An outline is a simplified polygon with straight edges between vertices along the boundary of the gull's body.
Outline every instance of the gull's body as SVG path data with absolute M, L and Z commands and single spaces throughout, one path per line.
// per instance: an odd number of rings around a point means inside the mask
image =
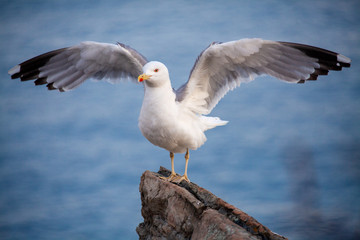
M 218 118 L 206 117 L 195 113 L 186 108 L 182 103 L 176 100 L 176 94 L 172 89 L 167 68 L 162 64 L 158 62 L 149 62 L 146 66 L 143 71 L 149 75 L 152 74 L 154 69 L 159 69 L 159 72 L 165 73 L 161 80 L 157 80 L 155 87 L 149 81 L 145 81 L 144 85 L 145 89 L 144 98 L 139 118 L 139 127 L 142 133 L 150 142 L 171 152 L 176 153 L 180 153 L 184 152 L 188 149 L 194 150 L 201 146 L 206 140 L 205 131 L 209 129 L 217 126 L 226 124 L 227 122 L 219 120 Z
M 327 75 L 329 70 L 340 70 L 344 67 L 350 67 L 350 59 L 340 54 L 311 46 L 293 43 L 271 41 L 259 39 L 244 39 L 236 41 L 221 43 L 213 43 L 200 54 L 190 74 L 188 81 L 176 91 L 172 89 L 168 70 L 164 64 L 155 61 L 149 62 L 139 53 L 130 47 L 123 44 L 116 45 L 92 42 L 84 42 L 78 45 L 49 52 L 26 61 L 9 70 L 12 78 L 19 78 L 23 81 L 28 80 L 35 80 L 36 85 L 47 84 L 48 89 L 66 91 L 75 88 L 88 78 L 107 79 L 113 81 L 119 79 L 129 78 L 144 83 L 144 98 L 139 118 L 139 127 L 143 135 L 152 143 L 169 151 L 172 162 L 172 174 L 168 179 L 172 181 L 188 180 L 187 175 L 187 167 L 189 156 L 189 149 L 195 150 L 206 142 L 205 130 L 228 123 L 215 117 L 203 116 L 209 114 L 219 101 L 228 91 L 238 87 L 241 83 L 251 81 L 260 75 L 267 74 L 289 83 L 303 83 L 309 80 L 316 80 L 319 75 Z M 185 173 L 183 177 L 177 178 L 174 169 L 174 153 L 186 152 L 185 158 L 186 162 Z

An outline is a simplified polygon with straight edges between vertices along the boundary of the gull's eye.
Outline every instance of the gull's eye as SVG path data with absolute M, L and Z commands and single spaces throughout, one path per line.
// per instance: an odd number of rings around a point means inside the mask
M 157 68 L 153 70 L 155 71 L 153 72 L 158 72 L 160 70 Z

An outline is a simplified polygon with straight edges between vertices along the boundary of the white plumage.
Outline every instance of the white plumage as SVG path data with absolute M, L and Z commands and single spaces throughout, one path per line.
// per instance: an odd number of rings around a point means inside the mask
M 159 62 L 148 62 L 145 57 L 132 48 L 120 43 L 116 45 L 96 42 L 83 42 L 78 45 L 49 52 L 21 63 L 8 71 L 12 78 L 19 78 L 23 81 L 34 80 L 36 85 L 47 84 L 48 89 L 64 91 L 73 89 L 89 78 L 104 79 L 111 81 L 126 79 L 137 80 L 144 83 L 145 93 L 139 119 L 139 127 L 143 135 L 152 143 L 169 151 L 172 162 L 172 173 L 168 180 L 173 181 L 189 180 L 187 176 L 188 149 L 197 149 L 207 140 L 204 131 L 228 123 L 214 117 L 203 116 L 209 114 L 223 96 L 229 91 L 237 87 L 243 82 L 248 82 L 263 74 L 267 74 L 291 83 L 303 83 L 309 80 L 316 80 L 319 75 L 327 75 L 329 70 L 340 70 L 344 67 L 350 67 L 350 59 L 340 54 L 323 49 L 302 44 L 255 39 L 242 39 L 224 43 L 213 43 L 200 54 L 191 71 L 188 81 L 175 92 L 172 88 L 168 71 L 165 65 Z M 185 152 L 186 164 L 184 176 L 180 178 L 175 175 L 173 160 L 173 153 Z
M 188 108 L 188 104 L 176 101 L 176 94 L 172 89 L 167 68 L 163 63 L 153 61 L 148 63 L 144 67 L 144 74 L 149 77 L 145 82 L 145 91 L 143 103 L 140 114 L 139 121 L 139 127 L 143 135 L 153 144 L 166 149 L 171 152 L 176 153 L 185 152 L 187 148 L 194 150 L 201 146 L 206 140 L 204 131 L 227 123 L 226 121 L 222 121 L 217 118 L 207 117 L 198 114 Z

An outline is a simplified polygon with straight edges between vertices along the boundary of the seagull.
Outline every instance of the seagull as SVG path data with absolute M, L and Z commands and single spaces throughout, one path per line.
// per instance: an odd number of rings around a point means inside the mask
M 348 57 L 325 49 L 297 43 L 266 40 L 255 38 L 224 42 L 214 42 L 201 52 L 194 64 L 186 83 L 176 90 L 172 88 L 167 67 L 163 63 L 156 61 L 149 61 L 140 53 L 131 47 L 121 43 L 113 44 L 86 41 L 77 45 L 48 52 L 35 57 L 17 65 L 8 71 L 12 79 L 20 78 L 22 81 L 35 80 L 35 85 L 46 85 L 49 90 L 69 91 L 77 87 L 86 80 L 90 78 L 107 80 L 111 82 L 127 79 L 140 83 L 144 86 L 144 97 L 138 121 L 138 125 L 143 135 L 153 144 L 165 149 L 170 152 L 171 166 L 171 175 L 162 179 L 173 182 L 190 181 L 187 174 L 189 155 L 189 149 L 195 150 L 204 144 L 206 140 L 205 131 L 228 123 L 218 118 L 207 116 L 226 93 L 245 83 L 252 81 L 258 76 L 266 74 L 289 83 L 304 83 L 308 81 L 316 80 L 319 75 L 327 75 L 330 70 L 338 71 L 345 67 L 350 67 L 351 61 Z M 185 170 L 182 176 L 177 175 L 174 169 L 174 153 L 185 153 Z

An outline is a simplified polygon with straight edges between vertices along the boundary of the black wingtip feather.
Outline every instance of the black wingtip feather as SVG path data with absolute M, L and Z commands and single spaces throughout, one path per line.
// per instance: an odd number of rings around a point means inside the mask
M 40 72 L 38 69 L 37 69 L 30 71 L 26 73 L 21 76 L 20 77 L 21 81 L 25 81 L 37 79 Z
M 340 66 L 347 68 L 349 68 L 351 65 L 351 63 L 346 63 L 340 62 Z
M 16 73 L 12 75 L 11 74 L 11 79 L 15 79 L 20 78 L 22 74 L 20 73 L 22 72 L 17 72 L 19 73 Z
M 51 58 L 67 49 L 68 48 L 61 48 L 63 49 L 59 49 L 45 53 L 30 59 L 20 64 L 20 70 L 18 74 L 23 75 L 36 69 L 38 70 L 38 69 L 46 64 Z
M 335 52 L 320 48 L 302 44 L 285 42 L 280 43 L 299 50 L 308 56 L 314 58 L 318 59 L 318 64 L 319 62 L 320 67 L 315 69 L 315 70 L 310 76 L 307 80 L 317 80 L 318 75 L 327 75 L 330 70 L 335 71 L 341 71 L 343 67 L 350 67 L 351 65 L 347 60 L 347 58 Z M 304 83 L 306 80 L 301 80 L 297 83 Z
M 337 59 L 338 53 L 334 52 L 324 49 L 312 46 L 302 44 L 286 42 L 280 42 L 283 44 L 297 49 L 301 51 L 307 55 L 311 57 L 319 59 L 319 61 L 338 62 Z
M 321 69 L 317 68 L 313 74 L 320 75 L 328 75 L 329 70 L 325 69 Z
M 317 80 L 318 75 L 314 74 L 310 74 L 310 77 L 307 79 L 305 80 L 309 80 L 313 81 Z
M 38 79 L 34 81 L 35 85 L 42 85 L 47 84 L 47 80 L 46 82 L 47 78 L 45 77 L 41 77 L 43 78 L 38 78 Z
M 58 89 L 53 86 L 53 83 L 50 83 L 46 85 L 49 91 L 50 90 L 55 90 Z
M 63 48 L 56 50 L 45 53 L 30 59 L 19 64 L 19 72 L 17 72 L 11 75 L 11 79 L 15 79 L 20 78 L 21 81 L 36 80 L 34 81 L 35 85 L 40 85 L 47 84 L 46 80 L 48 78 L 44 77 L 39 78 L 40 71 L 39 69 L 48 63 L 51 58 L 57 55 L 67 49 L 68 48 Z M 57 89 L 51 84 L 48 84 L 47 86 L 49 90 L 53 90 Z

